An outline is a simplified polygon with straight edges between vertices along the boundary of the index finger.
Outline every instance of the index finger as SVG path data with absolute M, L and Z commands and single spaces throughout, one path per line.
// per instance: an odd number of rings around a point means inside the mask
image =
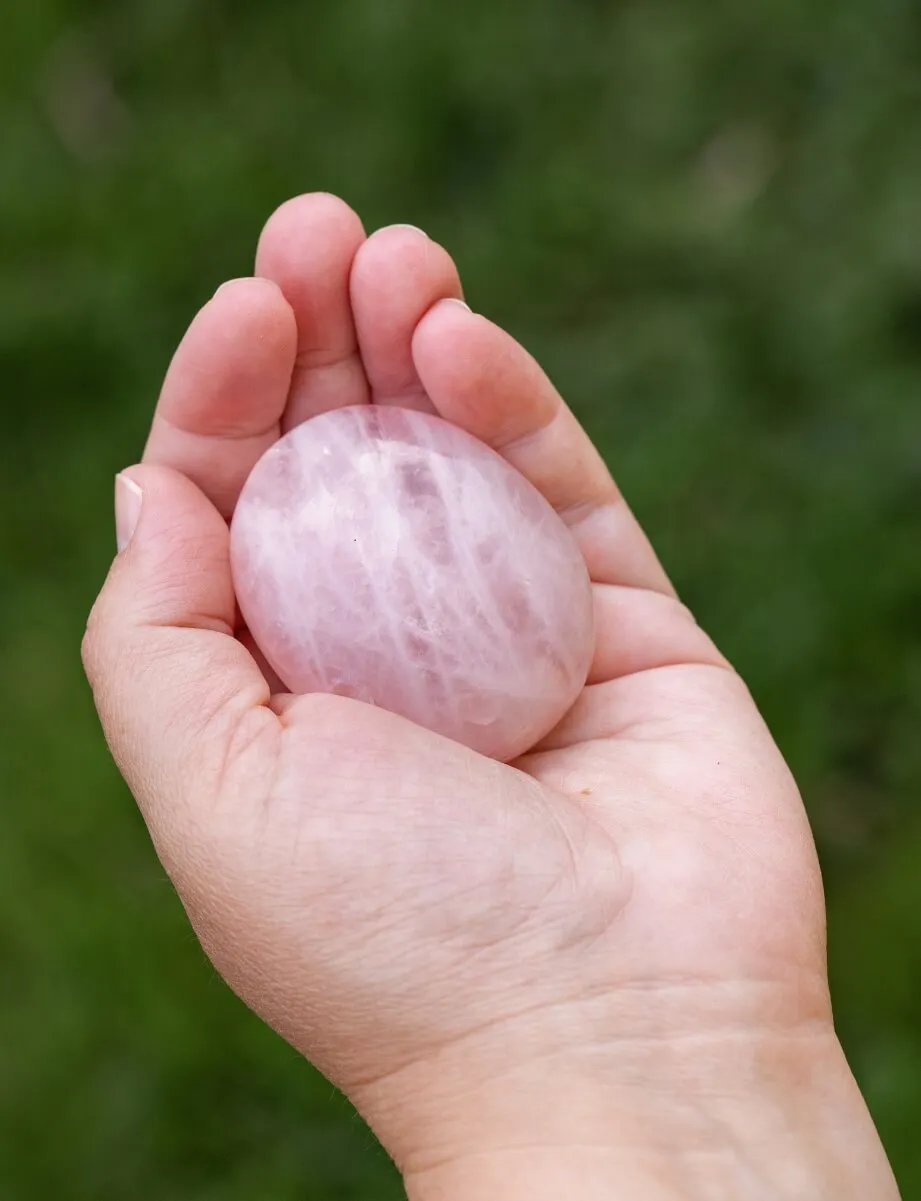
M 497 450 L 546 497 L 569 527 L 581 549 L 593 581 L 604 584 L 631 585 L 674 596 L 674 590 L 646 536 L 617 487 L 600 454 L 537 362 L 505 331 L 450 299 L 435 306 L 421 321 L 414 336 L 413 351 L 419 375 L 439 414 Z

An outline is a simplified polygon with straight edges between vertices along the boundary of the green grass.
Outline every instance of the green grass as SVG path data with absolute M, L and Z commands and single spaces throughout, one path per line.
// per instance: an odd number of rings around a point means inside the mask
M 423 225 L 457 255 L 474 307 L 507 324 L 546 364 L 604 450 L 688 601 L 747 677 L 801 781 L 819 839 L 829 890 L 833 976 L 839 1025 L 908 1197 L 921 1195 L 921 663 L 921 15 L 911 0 L 650 0 L 468 0 L 454 7 L 421 0 L 226 0 L 33 0 L 4 9 L 0 58 L 0 652 L 0 1197 L 17 1201 L 381 1199 L 400 1196 L 391 1168 L 348 1106 L 230 996 L 198 950 L 102 743 L 77 658 L 83 620 L 112 555 L 111 476 L 137 455 L 170 351 L 196 307 L 224 277 L 246 273 L 261 221 L 289 194 L 320 188 L 341 192 L 373 227 L 398 219 Z

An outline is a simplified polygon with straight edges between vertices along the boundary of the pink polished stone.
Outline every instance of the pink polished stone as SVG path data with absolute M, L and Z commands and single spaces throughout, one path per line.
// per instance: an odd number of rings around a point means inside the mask
M 261 457 L 242 491 L 231 529 L 232 568 L 240 609 L 258 646 L 291 691 L 336 693 L 381 706 L 495 758 L 507 761 L 529 749 L 567 712 L 584 684 L 594 648 L 592 592 L 583 559 L 568 530 L 543 497 L 496 453 L 466 433 L 436 417 L 395 407 L 360 406 L 325 413 L 293 429 Z

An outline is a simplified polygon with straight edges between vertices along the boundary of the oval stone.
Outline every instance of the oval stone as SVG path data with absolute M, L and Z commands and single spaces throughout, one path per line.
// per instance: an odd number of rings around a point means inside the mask
M 568 529 L 540 493 L 493 450 L 441 418 L 396 407 L 365 405 L 330 411 L 295 427 L 263 455 L 244 486 L 231 526 L 231 566 L 240 610 L 259 648 L 290 691 L 335 693 L 379 706 L 505 762 L 530 749 L 569 710 L 585 682 L 593 652 L 593 600 L 585 563 Z

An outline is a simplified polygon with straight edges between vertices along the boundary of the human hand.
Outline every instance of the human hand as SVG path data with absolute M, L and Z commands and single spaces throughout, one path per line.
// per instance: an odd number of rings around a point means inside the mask
M 169 369 L 143 460 L 118 484 L 120 540 L 124 543 L 90 619 L 83 655 L 109 743 L 206 952 L 234 990 L 347 1093 L 396 1159 L 412 1197 L 663 1197 L 896 1197 L 895 1185 L 834 1033 L 825 976 L 823 889 L 799 792 L 743 684 L 682 605 L 597 453 L 538 366 L 505 332 L 463 308 L 456 269 L 443 249 L 407 226 L 366 237 L 356 216 L 332 196 L 293 200 L 271 218 L 258 248 L 257 279 L 232 281 L 198 314 Z M 283 694 L 239 627 L 229 567 L 227 518 L 255 461 L 285 429 L 329 408 L 369 402 L 428 407 L 496 448 L 551 501 L 578 541 L 595 585 L 597 646 L 589 683 L 573 710 L 541 745 L 512 766 L 492 762 L 385 712 L 334 696 Z

